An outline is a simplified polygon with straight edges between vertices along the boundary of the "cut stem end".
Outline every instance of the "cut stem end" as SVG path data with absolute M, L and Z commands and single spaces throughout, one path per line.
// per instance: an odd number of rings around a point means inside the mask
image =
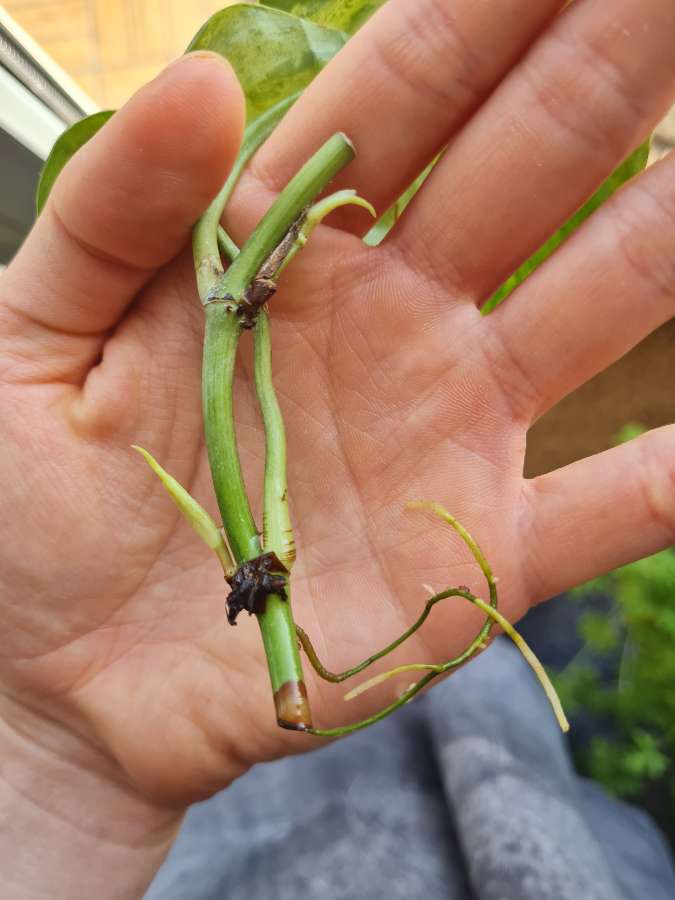
M 303 681 L 287 681 L 274 694 L 275 709 L 279 726 L 287 730 L 306 731 L 312 728 L 312 723 L 306 687 Z

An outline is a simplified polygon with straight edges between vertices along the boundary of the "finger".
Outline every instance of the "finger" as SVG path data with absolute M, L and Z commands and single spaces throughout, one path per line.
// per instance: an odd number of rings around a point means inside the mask
M 486 340 L 481 350 L 489 352 L 498 380 L 507 393 L 517 416 L 530 424 L 563 397 L 614 362 L 675 313 L 675 155 L 671 154 L 618 193 L 486 320 Z
M 357 189 L 381 210 L 388 207 L 447 141 L 449 136 L 484 98 L 562 4 L 559 0 L 504 0 L 482 4 L 471 0 L 416 0 L 390 0 L 314 81 L 255 159 L 252 170 L 270 189 L 279 190 L 320 143 L 338 128 L 347 133 L 357 148 L 357 157 L 337 183 Z M 356 213 L 350 218 L 357 230 L 364 228 L 365 217 Z
M 191 54 L 168 67 L 159 77 L 139 91 L 72 160 L 58 179 L 47 204 L 20 253 L 5 274 L 2 284 L 3 313 L 23 318 L 28 335 L 39 337 L 45 327 L 65 334 L 82 335 L 103 332 L 115 324 L 137 292 L 157 268 L 173 258 L 188 238 L 192 225 L 220 187 L 238 151 L 243 125 L 243 98 L 234 74 L 228 64 L 213 54 Z
M 528 485 L 531 519 L 523 536 L 528 586 L 532 598 L 542 600 L 612 569 L 670 546 L 675 542 L 675 425 L 656 430 L 628 443 L 532 480 Z
M 401 222 L 394 241 L 411 265 L 481 303 L 582 204 L 605 177 L 644 139 L 675 97 L 675 67 L 672 60 L 675 43 L 675 7 L 671 0 L 617 0 L 609 5 L 598 0 L 576 0 L 551 26 L 454 141 Z

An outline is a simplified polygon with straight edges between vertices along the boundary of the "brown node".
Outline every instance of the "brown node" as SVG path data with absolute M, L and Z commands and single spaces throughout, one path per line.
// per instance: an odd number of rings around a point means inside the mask
M 240 612 L 245 611 L 250 614 L 262 614 L 265 610 L 267 597 L 273 593 L 286 601 L 286 577 L 287 569 L 272 551 L 240 564 L 231 576 L 225 576 L 231 590 L 226 602 L 227 610 L 227 618 L 230 625 L 236 625 L 236 619 Z
M 262 277 L 258 277 L 250 284 L 237 307 L 237 313 L 241 318 L 241 327 L 248 330 L 252 329 L 255 325 L 259 311 L 268 301 L 276 291 L 277 287 L 275 282 L 270 279 Z

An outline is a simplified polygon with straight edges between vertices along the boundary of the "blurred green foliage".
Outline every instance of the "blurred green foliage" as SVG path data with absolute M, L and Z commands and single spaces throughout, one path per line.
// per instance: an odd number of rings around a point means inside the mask
M 581 614 L 577 628 L 584 643 L 582 649 L 555 682 L 567 711 L 583 711 L 595 719 L 606 736 L 593 738 L 578 760 L 582 771 L 595 779 L 616 795 L 637 798 L 656 792 L 665 801 L 658 804 L 668 830 L 675 835 L 675 547 L 622 567 L 573 591 L 591 608 Z M 600 613 L 592 607 L 593 593 L 614 598 L 609 613 Z M 644 430 L 640 425 L 628 424 L 619 435 L 619 442 L 631 439 Z M 611 679 L 602 673 L 614 670 L 619 674 Z

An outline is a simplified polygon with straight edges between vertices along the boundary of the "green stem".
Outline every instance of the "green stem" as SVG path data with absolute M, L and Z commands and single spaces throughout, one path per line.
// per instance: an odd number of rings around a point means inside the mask
M 336 134 L 323 145 L 281 192 L 227 271 L 215 276 L 212 269 L 198 279 L 200 295 L 205 306 L 205 334 L 203 372 L 203 405 L 207 448 L 216 496 L 228 542 L 237 563 L 260 556 L 262 548 L 248 500 L 237 448 L 233 409 L 233 384 L 236 350 L 241 330 L 237 304 L 262 267 L 306 207 L 353 157 L 353 147 L 344 135 Z M 306 730 L 311 723 L 290 602 L 273 595 L 267 598 L 265 612 L 258 616 L 270 673 L 279 723 L 285 727 Z M 195 229 L 195 261 L 207 258 L 211 241 L 218 247 L 219 198 Z M 281 456 L 277 430 L 272 449 L 272 469 L 277 472 L 280 459 L 285 464 L 285 441 Z M 266 509 L 266 519 L 276 524 L 282 522 L 283 511 Z M 263 398 L 271 412 L 269 391 L 263 390 Z M 212 230 L 207 239 L 204 218 Z M 265 345 L 263 341 L 260 357 L 263 362 Z
M 205 333 L 202 382 L 204 419 L 208 454 L 214 488 L 228 542 L 237 564 L 261 554 L 261 546 L 256 525 L 250 507 L 241 469 L 236 439 L 233 405 L 233 386 L 236 352 L 240 334 L 239 319 L 224 303 L 209 303 L 205 308 Z
M 354 147 L 343 133 L 337 133 L 330 138 L 299 171 L 279 195 L 227 271 L 218 282 L 216 300 L 232 298 L 238 301 L 268 257 L 281 241 L 309 203 L 323 190 L 333 177 L 354 158 Z
M 256 389 L 264 424 L 266 443 L 263 518 L 263 544 L 265 551 L 273 551 L 289 571 L 295 559 L 295 548 L 289 510 L 286 468 L 287 458 L 285 429 L 282 415 L 273 385 L 269 317 L 262 309 L 258 314 L 254 340 L 254 368 Z
M 264 425 L 266 446 L 263 511 L 263 545 L 265 552 L 273 552 L 289 571 L 295 559 L 295 548 L 289 511 L 286 469 L 287 459 L 285 429 L 282 415 L 273 385 L 269 317 L 262 309 L 258 314 L 254 338 L 254 372 L 256 389 Z M 289 577 L 287 578 L 285 602 L 276 595 L 268 598 L 265 611 L 259 617 L 277 709 L 278 720 L 287 727 L 291 727 L 298 716 L 298 706 L 304 709 L 302 725 L 309 726 L 309 710 L 297 641 L 293 639 L 295 628 L 292 613 Z
M 223 256 L 230 262 L 232 262 L 239 252 L 239 248 L 223 227 L 218 225 L 217 237 L 219 249 Z
M 226 205 L 245 167 L 253 155 L 270 135 L 282 117 L 299 96 L 301 91 L 274 105 L 251 124 L 246 130 L 240 151 L 228 178 L 219 192 L 195 226 L 193 234 L 193 251 L 199 296 L 204 303 L 224 273 L 219 253 L 218 227 Z

